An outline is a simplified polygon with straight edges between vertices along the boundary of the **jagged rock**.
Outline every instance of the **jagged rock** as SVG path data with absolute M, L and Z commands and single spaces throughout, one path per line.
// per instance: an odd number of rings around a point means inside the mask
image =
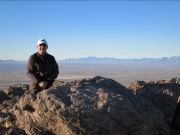
M 180 133 L 180 102 L 179 102 L 176 108 L 175 112 L 171 126 L 171 131 L 173 134 L 174 135 L 179 135 Z
M 17 128 L 19 127 L 14 127 L 12 128 L 11 128 L 7 131 L 5 135 L 27 135 L 24 131 L 24 130 Z
M 28 90 L 28 85 L 24 84 L 21 84 L 17 85 L 10 86 L 7 88 L 2 89 L 4 90 L 0 90 L 0 110 L 2 110 L 6 108 L 6 110 L 12 109 L 17 100 Z
M 85 80 L 62 83 L 60 85 L 56 84 L 57 87 L 52 88 L 44 90 L 38 93 L 35 100 L 32 99 L 31 93 L 27 93 L 21 97 L 14 107 L 13 111 L 17 119 L 16 124 L 17 122 L 18 127 L 25 130 L 26 134 L 31 135 L 49 134 L 62 135 L 131 135 L 171 135 L 169 130 L 169 126 L 167 122 L 163 112 L 152 103 L 151 100 L 147 100 L 143 97 L 134 95 L 133 92 L 113 80 L 100 77 L 96 77 L 88 80 Z
M 11 127 L 13 122 L 14 120 L 15 122 L 15 117 L 13 116 L 14 115 L 9 112 L 0 112 L 0 124 L 7 128 Z
M 0 124 L 0 135 L 5 135 L 6 131 L 7 131 L 5 127 Z
M 29 91 L 28 85 L 15 85 L 0 91 L 0 135 L 27 135 L 80 135 L 78 134 L 85 135 L 179 135 L 179 129 L 180 117 L 178 110 L 174 122 L 178 128 L 171 128 L 172 134 L 170 132 L 170 126 L 174 115 L 175 109 L 180 110 L 176 108 L 180 91 L 180 79 L 176 78 L 170 80 L 150 81 L 152 82 L 137 81 L 130 84 L 129 89 L 111 79 L 109 79 L 97 76 L 97 77 L 88 80 L 84 79 L 79 81 L 76 80 L 71 82 L 56 81 L 53 87 L 34 94 L 33 91 Z
M 180 95 L 180 85 L 175 81 L 169 80 L 171 81 L 154 81 L 145 83 L 145 82 L 139 86 L 139 84 L 138 83 L 132 83 L 129 88 L 135 92 L 137 96 L 140 96 L 145 98 L 151 102 L 152 102 L 154 106 L 164 114 L 166 121 L 169 125 L 171 124 L 173 117 L 178 101 L 178 99 Z M 138 85 L 136 86 L 134 86 L 134 84 Z M 133 84 L 133 88 L 132 86 Z
M 132 82 L 129 87 L 129 89 L 133 90 L 134 94 L 136 94 L 136 90 L 143 87 L 145 83 L 144 81 L 134 81 L 136 82 Z
M 2 102 L 0 104 L 0 135 L 25 135 L 21 133 L 20 134 L 20 129 L 19 129 L 15 127 L 16 125 L 15 123 L 16 119 L 14 115 L 12 113 L 12 109 L 16 103 L 19 98 L 23 95 L 26 90 L 28 90 L 28 85 L 16 85 L 12 86 L 7 87 L 9 88 L 4 88 L 4 89 L 0 91 L 0 98 Z M 21 131 L 23 131 L 22 129 Z
M 169 81 L 175 83 L 180 84 L 180 78 L 179 78 L 175 77 L 177 78 L 173 78 Z
M 4 91 L 8 96 L 12 98 L 16 98 L 16 99 L 21 97 L 25 92 L 26 91 L 28 90 L 28 86 L 24 84 L 25 85 L 18 84 L 20 85 L 16 85 L 10 86 L 6 89 Z
M 0 91 L 0 104 L 4 101 L 9 99 L 9 98 L 5 92 L 1 90 Z

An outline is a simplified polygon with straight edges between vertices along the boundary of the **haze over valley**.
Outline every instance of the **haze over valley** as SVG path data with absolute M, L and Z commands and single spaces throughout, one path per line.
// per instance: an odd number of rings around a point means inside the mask
M 77 80 L 85 78 L 90 78 L 96 76 L 101 76 L 114 79 L 115 80 L 126 86 L 128 86 L 130 82 L 137 80 L 151 81 L 152 80 L 164 80 L 169 79 L 180 76 L 180 57 L 160 58 L 154 58 L 132 59 L 122 59 L 106 58 L 86 57 L 88 58 L 72 59 L 66 59 L 58 61 L 58 62 L 60 73 L 57 79 L 60 80 L 66 81 Z M 0 63 L 0 87 L 7 85 L 15 84 L 20 83 L 28 83 L 29 81 L 28 77 L 26 75 L 26 61 L 5 60 L 1 60 Z

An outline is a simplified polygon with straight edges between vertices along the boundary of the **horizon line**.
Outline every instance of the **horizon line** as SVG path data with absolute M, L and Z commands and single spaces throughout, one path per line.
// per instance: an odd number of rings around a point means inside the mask
M 55 60 L 60 61 L 69 60 L 84 59 L 91 58 L 104 59 L 108 59 L 108 58 L 120 60 L 132 60 L 137 59 L 135 60 L 139 59 L 137 60 L 144 59 L 160 59 L 167 58 L 180 57 L 180 56 L 171 56 L 167 57 L 169 56 L 157 57 L 140 57 L 128 58 L 124 58 L 110 57 L 103 57 L 91 56 L 87 56 L 85 57 L 74 57 L 70 58 L 69 56 L 69 58 L 57 59 Z M 26 61 L 29 59 L 25 60 L 20 60 L 8 58 L 9 59 L 0 59 L 0 61 L 16 61 L 23 62 L 21 61 Z

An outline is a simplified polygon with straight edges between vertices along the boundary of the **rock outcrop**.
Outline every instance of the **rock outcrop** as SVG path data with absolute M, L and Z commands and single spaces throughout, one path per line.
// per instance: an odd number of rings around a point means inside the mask
M 174 78 L 169 81 L 166 80 L 156 81 L 147 82 L 141 81 L 132 82 L 129 87 L 129 89 L 133 91 L 133 93 L 137 96 L 143 97 L 150 101 L 160 112 L 162 112 L 165 118 L 166 123 L 170 126 L 171 126 L 175 112 L 175 111 L 177 108 L 177 103 L 179 102 L 180 90 L 180 80 L 176 78 Z M 178 123 L 178 131 L 180 135 L 180 118 L 179 118 Z M 178 117 L 180 117 L 180 112 L 180 111 L 175 115 L 179 115 Z M 178 121 L 176 120 L 175 120 L 176 122 Z
M 145 82 L 141 81 L 134 82 L 127 88 L 113 80 L 97 76 L 97 77 L 86 80 L 86 79 L 78 81 L 66 82 L 58 82 L 51 88 L 42 91 L 35 95 L 29 91 L 27 85 L 23 85 L 20 87 L 12 87 L 7 90 L 0 91 L 0 95 L 4 95 L 1 99 L 0 127 L 1 133 L 7 134 L 30 135 L 172 135 L 170 132 L 170 127 L 176 107 L 178 98 L 180 94 L 180 86 L 177 80 L 152 82 Z

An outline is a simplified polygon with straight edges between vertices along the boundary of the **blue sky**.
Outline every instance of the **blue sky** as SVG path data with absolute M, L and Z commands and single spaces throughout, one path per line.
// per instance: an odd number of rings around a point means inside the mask
M 54 2 L 46 1 L 38 1 L 40 2 L 30 1 L 26 2 L 20 1 L 12 1 L 6 2 L 0 1 L 0 59 L 4 59 L 27 60 L 30 55 L 36 52 L 36 41 L 41 38 L 45 38 L 49 44 L 48 52 L 53 55 L 58 59 L 88 57 L 88 56 L 105 57 L 124 58 L 161 57 L 180 56 L 180 2 L 176 1 L 158 1 L 160 2 L 152 1 L 127 1 L 129 2 L 121 1 L 98 1 L 100 2 L 90 1 L 86 2 L 80 1 L 52 1 Z

